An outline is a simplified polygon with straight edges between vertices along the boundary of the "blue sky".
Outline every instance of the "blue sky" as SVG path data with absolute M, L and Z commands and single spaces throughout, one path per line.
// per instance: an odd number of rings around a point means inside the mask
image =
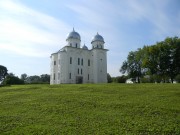
M 0 0 L 0 65 L 3 65 L 7 67 L 9 72 L 13 72 L 15 75 L 19 76 L 24 73 L 32 75 L 50 74 L 50 55 L 66 45 L 66 37 L 68 33 L 72 31 L 73 27 L 81 35 L 81 46 L 85 43 L 88 48 L 91 48 L 91 39 L 97 32 L 104 37 L 105 43 L 105 48 L 109 49 L 107 57 L 108 57 L 108 72 L 113 76 L 117 76 L 121 75 L 119 69 L 122 63 L 126 58 L 129 52 L 133 51 L 146 45 L 154 45 L 157 41 L 161 41 L 168 37 L 172 37 L 176 36 L 180 37 L 180 0 Z

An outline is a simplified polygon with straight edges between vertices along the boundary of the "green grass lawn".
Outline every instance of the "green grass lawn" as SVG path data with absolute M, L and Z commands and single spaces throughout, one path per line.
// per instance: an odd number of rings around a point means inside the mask
M 28 85 L 16 86 L 0 87 L 0 134 L 26 134 L 71 134 L 85 134 L 83 135 L 92 134 L 90 135 L 99 134 L 140 134 L 144 135 L 149 134 L 180 135 L 180 84 L 105 84 L 90 84 L 72 85 L 66 84 L 68 85 Z

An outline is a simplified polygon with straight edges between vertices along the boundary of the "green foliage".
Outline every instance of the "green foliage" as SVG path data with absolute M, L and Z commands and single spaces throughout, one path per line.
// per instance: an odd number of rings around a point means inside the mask
M 140 81 L 140 76 L 142 79 L 144 75 L 150 75 L 154 77 L 154 81 L 157 82 L 169 82 L 169 79 L 171 79 L 172 84 L 175 78 L 180 72 L 180 39 L 177 37 L 169 38 L 169 37 L 164 40 L 165 41 L 158 42 L 154 45 L 150 46 L 144 46 L 141 50 L 141 48 L 136 51 L 133 51 L 129 52 L 127 59 L 122 65 L 120 70 L 123 74 L 127 72 L 130 77 L 133 78 L 137 78 L 139 83 Z M 146 79 L 141 80 L 141 82 L 147 81 L 146 80 Z
M 25 83 L 30 84 L 49 84 L 50 82 L 50 75 L 46 74 L 43 74 L 39 76 L 38 75 L 28 76 L 26 77 L 25 82 Z
M 153 134 L 176 135 L 180 134 L 179 122 L 180 120 L 180 97 L 179 84 L 138 84 L 140 85 L 134 84 L 129 85 L 127 84 L 87 84 L 79 85 L 24 85 L 5 87 L 0 87 L 0 133 L 3 134 L 67 134 L 141 134 Z
M 15 76 L 10 75 L 6 75 L 8 76 L 4 79 L 3 84 L 5 85 L 9 85 L 20 84 L 24 84 L 24 81 Z
M 114 82 L 119 83 L 125 83 L 127 79 L 127 76 L 121 75 L 123 76 L 119 76 L 114 78 Z
M 180 74 L 178 74 L 175 79 L 179 84 L 180 82 Z
M 23 74 L 21 74 L 21 78 L 24 82 L 27 78 L 27 74 L 25 73 Z
M 107 73 L 107 82 L 110 83 L 112 82 L 112 79 L 109 73 Z
M 6 67 L 1 65 L 0 66 L 0 82 L 3 81 L 6 76 L 8 71 Z
M 41 80 L 40 78 L 41 82 L 47 83 L 50 83 L 50 75 L 46 74 L 43 74 L 40 76 Z
M 123 62 L 123 66 L 122 64 L 120 71 L 121 72 L 124 74 L 126 72 L 128 73 L 129 77 L 133 78 L 137 78 L 139 84 L 140 82 L 140 77 L 144 76 L 143 75 L 142 64 L 142 58 L 144 54 L 142 53 L 142 49 L 137 49 L 139 50 L 134 52 L 132 51 L 130 52 L 127 58 L 127 61 Z

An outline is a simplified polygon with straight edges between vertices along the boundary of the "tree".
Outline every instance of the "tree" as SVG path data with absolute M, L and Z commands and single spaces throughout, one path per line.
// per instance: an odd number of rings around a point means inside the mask
M 171 82 L 173 83 L 175 77 L 179 74 L 180 74 L 180 39 L 177 37 L 169 38 L 169 37 L 165 39 L 165 43 L 167 47 L 168 46 L 170 50 L 169 59 L 169 63 L 167 69 L 168 72 L 167 73 L 170 78 L 171 78 Z
M 41 82 L 46 83 L 50 83 L 50 75 L 46 74 L 42 74 L 40 77 Z
M 149 46 L 145 46 L 141 49 L 139 49 L 136 51 L 132 51 L 129 53 L 126 61 L 124 61 L 121 67 L 120 72 L 125 73 L 127 73 L 129 77 L 135 78 L 138 79 L 138 83 L 140 81 L 139 78 L 145 76 L 143 75 L 148 75 L 152 78 L 150 82 L 154 81 L 155 82 L 168 82 L 171 80 L 172 84 L 175 78 L 179 73 L 180 75 L 180 39 L 177 37 L 170 38 L 168 36 L 164 41 L 158 42 L 154 45 Z
M 6 72 L 8 71 L 6 67 L 1 65 L 0 66 L 0 82 L 2 82 L 5 78 L 8 73 Z
M 107 79 L 108 83 L 111 83 L 112 81 L 112 79 L 109 73 L 107 73 Z
M 123 75 L 121 76 L 116 77 L 116 82 L 119 83 L 125 83 L 127 79 L 127 76 Z
M 147 69 L 148 69 L 147 75 L 148 74 L 153 76 L 153 78 L 157 78 L 157 80 L 155 79 L 156 82 L 160 80 L 164 82 L 168 82 L 170 77 L 172 83 L 174 79 L 177 74 L 179 74 L 180 62 L 180 39 L 176 37 L 172 38 L 167 37 L 164 41 L 158 42 L 154 45 L 150 46 L 146 46 L 142 49 L 144 49 L 145 56 L 143 60 L 143 67 Z
M 19 84 L 24 84 L 24 81 L 15 76 L 13 73 L 9 73 L 5 79 L 4 78 L 3 84 L 6 85 Z
M 143 74 L 142 61 L 142 55 L 143 55 L 142 51 L 143 51 L 142 49 L 138 49 L 138 51 L 134 51 L 134 52 L 132 51 L 129 53 L 126 61 L 124 61 L 120 69 L 120 72 L 124 74 L 125 73 L 127 72 L 129 76 L 133 78 L 137 78 L 139 84 L 140 82 L 140 78 Z
M 176 82 L 180 83 L 180 74 L 175 77 Z
M 144 53 L 145 54 L 143 59 L 142 64 L 143 68 L 146 69 L 146 74 L 151 75 L 152 75 L 152 77 L 158 73 L 158 60 L 157 60 L 159 55 L 159 51 L 157 47 L 155 46 L 157 45 L 153 45 L 151 46 L 145 46 L 143 47 Z
M 41 83 L 41 78 L 39 76 L 35 75 L 33 76 L 31 76 L 27 77 L 27 83 L 38 84 L 36 83 Z
M 27 78 L 27 74 L 25 73 L 23 74 L 21 74 L 21 79 L 25 81 Z

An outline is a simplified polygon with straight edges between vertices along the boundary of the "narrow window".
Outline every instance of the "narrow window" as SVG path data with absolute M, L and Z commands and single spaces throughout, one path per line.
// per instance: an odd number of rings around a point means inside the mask
M 80 65 L 80 58 L 78 58 L 78 65 Z
M 70 46 L 72 46 L 72 43 L 70 43 Z
M 83 72 L 81 68 L 81 70 L 81 75 Z
M 79 67 L 78 69 L 78 75 L 79 73 Z
M 72 64 L 72 57 L 70 57 L 70 64 Z
M 60 73 L 58 73 L 58 80 L 60 80 Z
M 56 61 L 54 61 L 54 65 L 56 65 Z
M 71 73 L 69 73 L 69 79 L 71 79 Z
M 81 65 L 83 65 L 83 59 L 81 59 Z
M 88 81 L 89 79 L 89 73 L 88 75 Z
M 90 66 L 90 60 L 88 60 L 88 66 Z
M 77 42 L 76 44 L 76 49 L 77 47 Z
M 55 79 L 55 72 L 54 74 L 54 81 Z

